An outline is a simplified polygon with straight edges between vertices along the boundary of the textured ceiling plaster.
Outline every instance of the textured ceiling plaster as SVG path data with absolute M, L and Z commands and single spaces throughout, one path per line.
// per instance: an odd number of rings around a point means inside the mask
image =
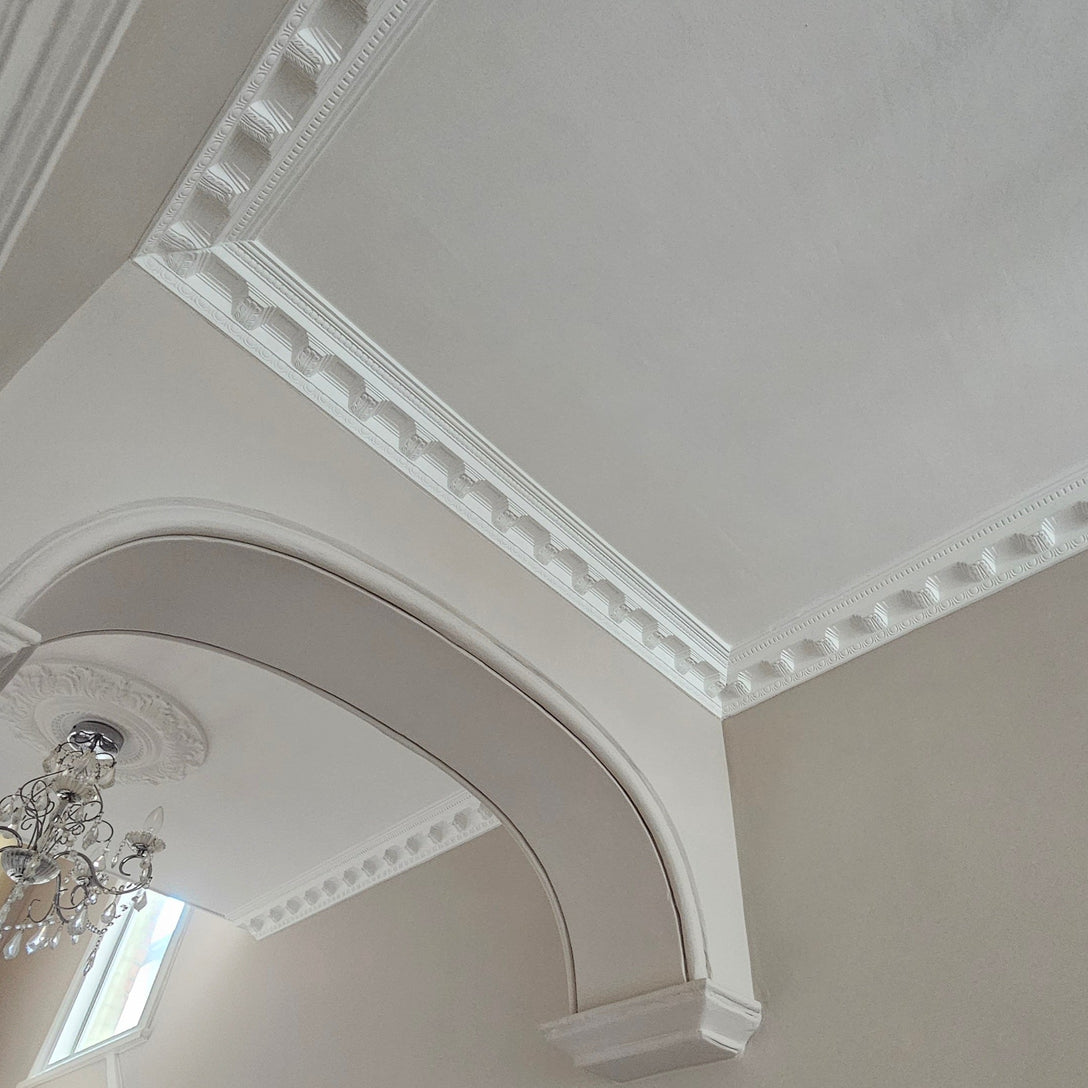
M 791 2 L 740 10 L 700 1 L 667 12 L 647 3 L 599 4 L 564 22 L 544 7 L 436 3 L 263 232 L 262 239 L 286 262 L 576 513 L 730 642 L 742 641 L 1083 461 L 1080 421 L 1088 387 L 1083 368 L 1086 226 L 1080 182 L 1087 158 L 1079 106 L 1088 77 L 1082 49 L 1085 9 L 1056 0 L 1039 8 L 839 3 L 816 12 Z

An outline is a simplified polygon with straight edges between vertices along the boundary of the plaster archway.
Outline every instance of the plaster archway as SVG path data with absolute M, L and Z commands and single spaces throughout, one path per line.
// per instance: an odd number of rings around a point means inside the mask
M 571 1008 L 574 1014 L 677 990 L 706 995 L 707 964 L 703 921 L 685 854 L 663 807 L 641 772 L 608 734 L 553 684 L 437 600 L 348 548 L 267 515 L 204 502 L 135 503 L 50 536 L 0 576 L 0 613 L 49 640 L 92 631 L 133 631 L 198 642 L 280 671 L 360 711 L 399 740 L 443 766 L 486 800 L 525 848 L 550 894 L 566 951 Z

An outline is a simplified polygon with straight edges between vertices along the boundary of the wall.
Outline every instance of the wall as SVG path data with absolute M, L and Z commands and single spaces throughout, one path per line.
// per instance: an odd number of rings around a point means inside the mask
M 29 957 L 22 953 L 12 961 L 0 959 L 0 1088 L 11 1088 L 27 1075 L 87 947 L 85 939 L 78 948 L 65 941 L 57 950 L 46 950 Z M 65 1078 L 62 1088 L 83 1088 L 84 1084 L 97 1086 L 103 1084 L 103 1075 L 100 1069 Z M 6 877 L 0 874 L 0 904 L 6 899 L 12 886 Z M 15 784 L 0 783 L 0 794 Z
M 765 1000 L 765 1022 L 742 1061 L 745 1074 L 721 1084 L 842 1088 L 1024 1088 L 1062 1088 L 1085 1083 L 1088 1054 L 1088 673 L 1084 617 L 1088 586 L 1088 556 L 1079 556 L 729 720 L 726 732 L 757 993 Z
M 1082 616 L 1088 557 L 1078 557 L 768 702 L 726 723 L 752 947 L 766 1019 L 742 1059 L 645 1081 L 649 1088 L 1065 1088 L 1082 1082 L 1088 1056 L 1088 914 L 1083 905 L 1088 876 L 1088 684 Z M 563 1012 L 564 982 L 555 926 L 537 878 L 507 835 L 499 830 L 258 944 L 210 917 L 198 918 L 188 934 L 150 1043 L 124 1057 L 125 1088 L 210 1084 L 246 1088 L 316 1084 L 334 1088 L 588 1088 L 605 1082 L 577 1071 L 541 1040 L 535 1025 Z M 5 1066 L 10 1035 L 0 1035 L 0 1062 Z M 27 967 L 19 985 L 39 985 Z
M 567 1061 L 540 1038 L 535 1024 L 565 1011 L 565 981 L 557 931 L 542 890 L 514 842 L 501 829 L 314 917 L 258 943 L 206 915 L 195 920 L 160 1008 L 161 1021 L 148 1045 L 125 1058 L 126 1086 L 228 1084 L 239 1088 L 320 1083 L 328 1088 L 500 1085 L 508 1088 L 563 1081 Z
M 525 1088 L 541 1084 L 590 1085 L 598 1081 L 573 1072 L 565 1057 L 545 1043 L 535 1025 L 566 1012 L 566 981 L 558 934 L 544 892 L 518 847 L 500 829 L 260 942 L 210 914 L 193 914 L 147 1043 L 120 1056 L 125 1088 L 184 1088 L 203 1084 L 250 1088 L 319 1084 L 326 1088 L 450 1086 Z M 18 1022 L 0 1016 L 0 1087 L 10 1088 L 25 1074 L 76 964 L 60 954 L 0 964 L 0 992 L 6 1010 L 24 1000 Z M 58 1088 L 84 1088 L 75 1075 L 56 1081 Z
M 671 1088 L 946 1088 L 1062 1088 L 1081 1082 L 1088 1055 L 1088 913 L 1084 906 L 1088 875 L 1088 682 L 1082 619 L 1088 559 L 1081 556 L 727 722 L 749 925 L 766 1022 L 741 1060 L 656 1079 Z M 156 1084 L 164 1071 L 187 1059 L 193 1072 L 175 1083 L 298 1084 L 317 1068 L 323 1084 L 466 1088 L 567 1088 L 601 1082 L 575 1071 L 541 1042 L 534 1026 L 562 1009 L 562 984 L 554 925 L 527 865 L 502 833 L 495 833 L 286 934 L 256 947 L 203 927 L 165 1014 L 186 1017 L 181 1037 L 159 1039 L 131 1063 L 130 1087 Z M 207 1004 L 195 999 L 212 975 L 224 989 Z M 185 1059 L 185 1041 L 206 1039 L 210 1053 Z

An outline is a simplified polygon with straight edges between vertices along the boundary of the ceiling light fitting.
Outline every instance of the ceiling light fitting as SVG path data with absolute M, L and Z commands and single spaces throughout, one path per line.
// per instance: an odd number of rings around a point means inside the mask
M 43 761 L 44 775 L 32 779 L 0 800 L 0 842 L 9 841 L 0 851 L 0 864 L 15 886 L 0 908 L 0 931 L 4 957 L 11 960 L 20 952 L 25 932 L 34 930 L 24 943 L 27 955 L 47 946 L 57 948 L 65 931 L 75 945 L 85 932 L 98 936 L 83 972 L 90 970 L 103 935 L 114 921 L 130 908 L 140 911 L 146 903 L 146 891 L 152 880 L 152 856 L 166 848 L 158 835 L 164 819 L 161 807 L 150 813 L 142 830 L 127 832 L 113 850 L 114 826 L 105 819 L 101 791 L 114 783 L 116 756 L 125 741 L 122 732 L 108 722 L 83 718 L 75 723 L 68 735 Z M 22 922 L 7 921 L 26 900 Z

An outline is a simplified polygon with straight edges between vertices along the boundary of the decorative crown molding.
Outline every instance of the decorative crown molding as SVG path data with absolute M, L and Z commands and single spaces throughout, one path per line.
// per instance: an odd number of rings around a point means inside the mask
M 716 713 L 729 652 L 725 643 L 525 474 L 258 243 L 245 240 L 269 209 L 272 191 L 280 202 L 429 5 L 430 0 L 388 0 L 372 12 L 353 0 L 302 0 L 292 3 L 137 251 L 136 262 L 382 455 Z
M 1029 495 L 833 599 L 812 608 L 761 637 L 733 647 L 727 683 L 722 694 L 723 715 L 730 716 L 893 639 L 1088 548 L 1088 467 L 1080 470 Z
M 41 751 L 48 751 L 66 738 L 72 726 L 82 717 L 99 717 L 119 727 L 125 733 L 125 744 L 117 756 L 117 779 L 155 784 L 167 780 L 179 780 L 204 763 L 209 748 L 202 726 L 172 698 L 150 684 L 110 668 L 81 662 L 51 661 L 24 665 L 0 693 L 0 727 L 7 727 L 20 740 Z
M 442 801 L 423 809 L 380 834 L 308 871 L 272 892 L 250 902 L 228 915 L 228 920 L 261 939 L 439 855 L 498 826 L 500 822 L 483 804 L 466 791 L 462 790 Z
M 287 8 L 142 242 L 138 252 L 199 250 L 250 235 L 256 230 L 274 189 L 278 201 L 283 198 L 347 113 L 371 83 L 431 3 L 426 0 L 294 0 Z
M 435 395 L 257 243 L 223 244 L 213 250 L 143 253 L 136 259 L 143 268 L 408 476 L 708 708 L 718 713 L 730 647 L 515 465 Z
M 0 268 L 4 264 L 19 233 L 36 204 L 50 174 L 130 20 L 139 0 L 96 0 L 92 3 L 80 3 L 75 0 L 25 0 L 0 6 L 0 193 Z
M 734 997 L 703 978 L 601 1007 L 589 1009 L 542 1026 L 546 1039 L 569 1055 L 575 1064 L 615 1081 L 625 1082 L 669 1071 L 714 1062 L 739 1055 L 761 1022 L 761 1005 Z

